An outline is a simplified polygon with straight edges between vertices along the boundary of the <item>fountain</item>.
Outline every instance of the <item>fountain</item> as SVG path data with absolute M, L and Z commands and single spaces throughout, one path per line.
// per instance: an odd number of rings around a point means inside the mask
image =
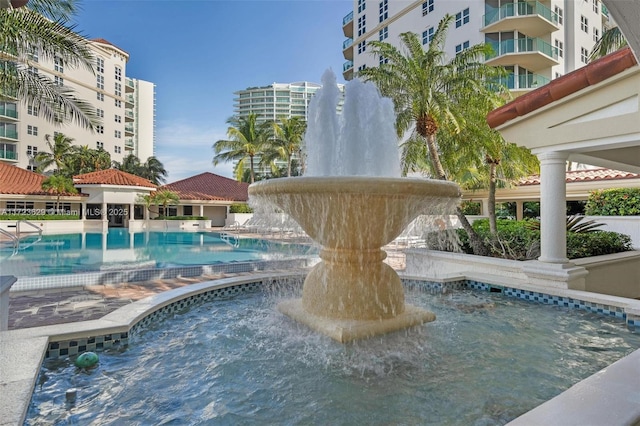
M 305 143 L 307 154 L 307 174 L 303 177 L 275 179 L 256 183 L 250 186 L 249 195 L 253 205 L 270 205 L 281 209 L 292 217 L 312 239 L 321 245 L 320 261 L 310 272 L 304 281 L 302 298 L 282 301 L 277 307 L 281 312 L 342 343 L 418 325 L 436 319 L 433 313 L 405 303 L 403 286 L 397 273 L 383 261 L 387 255 L 381 248 L 396 238 L 409 223 L 419 215 L 440 215 L 449 213 L 459 200 L 460 191 L 457 185 L 449 182 L 400 177 L 400 154 L 395 130 L 393 106 L 390 99 L 382 98 L 374 85 L 356 80 L 348 82 L 342 116 L 335 113 L 339 95 L 334 74 L 328 70 L 322 77 L 323 88 L 319 90 L 311 103 Z

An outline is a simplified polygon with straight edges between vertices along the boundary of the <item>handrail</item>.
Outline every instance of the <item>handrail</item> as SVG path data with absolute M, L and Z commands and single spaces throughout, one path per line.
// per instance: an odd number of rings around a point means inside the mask
M 17 248 L 19 244 L 19 238 L 15 235 L 5 230 L 0 228 L 0 234 L 4 235 L 8 237 L 12 240 L 14 249 L 15 248 Z
M 24 220 L 18 220 L 16 224 L 16 231 L 17 237 L 18 239 L 21 233 L 20 228 L 20 223 L 24 223 L 36 229 L 36 232 L 38 232 L 39 236 L 43 236 L 42 235 L 43 230 L 39 227 L 31 222 L 23 219 Z

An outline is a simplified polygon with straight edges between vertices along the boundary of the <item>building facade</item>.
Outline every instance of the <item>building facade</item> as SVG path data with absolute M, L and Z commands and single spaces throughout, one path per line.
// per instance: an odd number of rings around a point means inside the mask
M 40 152 L 48 152 L 45 135 L 54 136 L 58 131 L 73 139 L 73 144 L 94 149 L 102 148 L 110 154 L 112 160 L 120 162 L 130 153 L 136 154 L 143 162 L 154 153 L 155 87 L 152 83 L 126 77 L 126 65 L 129 59 L 128 53 L 103 39 L 90 40 L 90 46 L 95 58 L 93 71 L 82 67 L 74 68 L 68 66 L 56 57 L 52 60 L 38 56 L 38 52 L 32 52 L 29 71 L 50 77 L 55 83 L 73 89 L 77 97 L 91 103 L 102 121 L 95 131 L 85 129 L 72 122 L 51 123 L 42 117 L 36 107 L 18 99 L 0 100 L 0 161 L 32 171 L 38 167 L 34 157 Z
M 400 42 L 399 35 L 404 32 L 414 32 L 420 36 L 424 46 L 429 43 L 441 19 L 447 14 L 455 17 L 448 31 L 445 48 L 448 57 L 452 58 L 458 52 L 472 45 L 486 42 L 493 46 L 494 54 L 486 59 L 486 63 L 505 67 L 511 73 L 506 84 L 516 96 L 545 84 L 553 79 L 586 65 L 591 49 L 606 28 L 614 25 L 600 0 L 556 0 L 534 1 L 496 0 L 429 0 L 404 2 L 387 0 L 354 0 L 353 10 L 343 18 L 343 31 L 346 38 L 343 44 L 343 54 L 346 61 L 343 67 L 343 77 L 350 81 L 362 68 L 380 65 L 380 59 L 371 54 L 366 44 L 374 40 L 384 41 L 399 46 Z

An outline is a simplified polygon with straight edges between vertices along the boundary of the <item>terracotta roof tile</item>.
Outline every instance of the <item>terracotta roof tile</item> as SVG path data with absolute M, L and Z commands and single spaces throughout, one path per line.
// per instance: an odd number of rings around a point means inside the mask
M 603 168 L 593 169 L 570 171 L 566 173 L 566 182 L 571 183 L 591 181 L 596 181 L 630 179 L 640 179 L 640 174 Z M 540 175 L 533 175 L 519 181 L 518 186 L 536 185 L 540 184 Z
M 73 179 L 75 185 L 83 185 L 96 184 L 109 185 L 132 186 L 155 188 L 158 187 L 150 181 L 141 177 L 115 169 L 107 169 L 74 176 Z
M 103 38 L 95 38 L 90 40 L 93 42 L 94 42 L 111 46 L 127 54 L 128 56 L 128 52 L 115 45 L 107 40 Z
M 0 162 L 0 194 L 29 195 L 52 195 L 53 191 L 44 191 L 42 188 L 42 183 L 47 177 L 41 174 L 36 173 L 14 166 Z M 61 195 L 79 195 L 67 193 Z
M 487 117 L 487 121 L 490 127 L 495 128 L 513 119 L 525 115 L 551 103 L 592 85 L 599 83 L 637 64 L 631 48 L 626 47 L 608 55 L 570 73 L 553 80 L 549 83 L 521 96 L 499 108 L 490 112 Z
M 182 200 L 210 200 L 231 201 L 246 202 L 248 199 L 248 184 L 214 174 L 209 172 L 205 172 L 195 176 L 162 186 L 158 189 L 166 189 L 177 192 Z

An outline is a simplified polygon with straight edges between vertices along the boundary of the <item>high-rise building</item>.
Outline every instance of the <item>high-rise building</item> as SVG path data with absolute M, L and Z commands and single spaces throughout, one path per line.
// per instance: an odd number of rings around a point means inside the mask
M 511 74 L 507 84 L 516 96 L 544 84 L 555 78 L 586 65 L 590 51 L 605 29 L 613 24 L 606 9 L 600 0 L 557 0 L 535 1 L 507 0 L 424 0 L 420 1 L 354 0 L 353 10 L 343 18 L 343 32 L 347 38 L 343 44 L 343 55 L 347 61 L 343 67 L 343 77 L 349 81 L 360 69 L 379 65 L 382 59 L 375 57 L 366 44 L 373 40 L 385 41 L 396 46 L 400 45 L 399 35 L 404 32 L 413 32 L 419 35 L 424 46 L 428 44 L 441 19 L 447 14 L 454 17 L 447 36 L 445 49 L 450 58 L 460 51 L 472 45 L 485 42 L 492 44 L 495 54 L 485 59 L 488 64 L 504 66 Z
M 33 171 L 37 166 L 34 158 L 38 152 L 48 151 L 44 135 L 54 136 L 58 131 L 73 139 L 73 144 L 94 149 L 101 148 L 110 153 L 112 160 L 120 162 L 131 152 L 144 161 L 154 153 L 155 87 L 153 83 L 126 77 L 126 65 L 129 59 L 128 53 L 103 39 L 90 40 L 90 46 L 95 58 L 92 71 L 83 67 L 70 67 L 58 58 L 49 59 L 39 56 L 37 51 L 33 52 L 29 60 L 30 71 L 48 76 L 57 84 L 73 88 L 76 96 L 92 104 L 103 123 L 94 131 L 84 129 L 73 121 L 52 123 L 41 116 L 36 106 L 27 104 L 19 99 L 5 98 L 0 100 L 0 161 Z

